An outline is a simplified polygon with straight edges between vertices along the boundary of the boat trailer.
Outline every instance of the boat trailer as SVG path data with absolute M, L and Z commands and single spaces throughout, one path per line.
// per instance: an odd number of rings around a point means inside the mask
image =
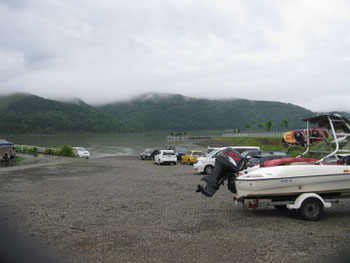
M 237 206 L 241 206 L 245 208 L 255 209 L 259 207 L 270 207 L 272 206 L 280 210 L 296 210 L 300 215 L 302 219 L 309 221 L 316 221 L 320 219 L 323 214 L 324 208 L 331 208 L 336 204 L 341 202 L 350 201 L 350 196 L 346 196 L 322 197 L 321 195 L 314 193 L 303 193 L 298 196 L 281 198 L 272 197 L 270 198 L 263 197 L 261 198 L 251 198 L 237 199 L 233 194 L 233 200 Z

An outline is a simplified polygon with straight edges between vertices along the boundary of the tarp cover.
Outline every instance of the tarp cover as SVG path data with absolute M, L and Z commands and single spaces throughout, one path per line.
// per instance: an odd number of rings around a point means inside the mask
M 8 141 L 4 139 L 0 139 L 0 147 L 12 147 L 15 145 L 13 143 L 9 142 Z
M 312 164 L 314 164 L 319 160 L 317 159 L 305 157 L 296 157 L 294 158 L 289 158 L 277 159 L 269 160 L 264 162 L 264 167 L 278 166 L 281 165 L 288 165 L 291 163 L 304 162 Z

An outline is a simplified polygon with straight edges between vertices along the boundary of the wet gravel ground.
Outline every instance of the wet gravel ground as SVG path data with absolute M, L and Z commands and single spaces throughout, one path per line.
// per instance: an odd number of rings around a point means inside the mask
M 259 208 L 255 210 L 248 210 L 234 205 L 231 193 L 223 186 L 212 199 L 194 192 L 202 175 L 193 173 L 191 165 L 156 165 L 149 161 L 142 161 L 135 157 L 110 157 L 90 160 L 77 160 L 67 163 L 58 163 L 22 168 L 13 167 L 0 170 L 0 206 L 2 219 L 11 224 L 10 228 L 14 233 L 23 235 L 40 253 L 46 253 L 62 262 L 340 262 L 339 254 L 346 251 L 349 242 L 350 226 L 350 202 L 338 204 L 334 207 L 326 210 L 321 220 L 317 222 L 302 221 L 295 212 L 277 210 L 273 208 Z

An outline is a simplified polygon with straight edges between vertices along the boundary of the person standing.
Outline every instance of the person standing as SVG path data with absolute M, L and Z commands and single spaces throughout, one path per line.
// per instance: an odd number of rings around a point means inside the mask
M 15 147 L 14 147 L 10 149 L 10 158 L 11 160 L 15 159 L 16 154 L 15 149 Z

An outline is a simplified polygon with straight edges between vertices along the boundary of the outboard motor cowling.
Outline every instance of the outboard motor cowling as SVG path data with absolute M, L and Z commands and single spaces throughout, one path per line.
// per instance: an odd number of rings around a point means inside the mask
M 204 177 L 200 180 L 206 182 L 206 186 L 198 185 L 196 192 L 200 192 L 204 195 L 208 197 L 212 197 L 219 188 L 221 184 L 223 184 L 226 179 L 229 179 L 229 190 L 233 192 L 235 191 L 234 178 L 237 173 L 241 170 L 244 164 L 244 158 L 236 151 L 232 148 L 227 148 L 223 151 L 217 155 L 215 162 L 215 166 L 214 170 L 212 174 Z

